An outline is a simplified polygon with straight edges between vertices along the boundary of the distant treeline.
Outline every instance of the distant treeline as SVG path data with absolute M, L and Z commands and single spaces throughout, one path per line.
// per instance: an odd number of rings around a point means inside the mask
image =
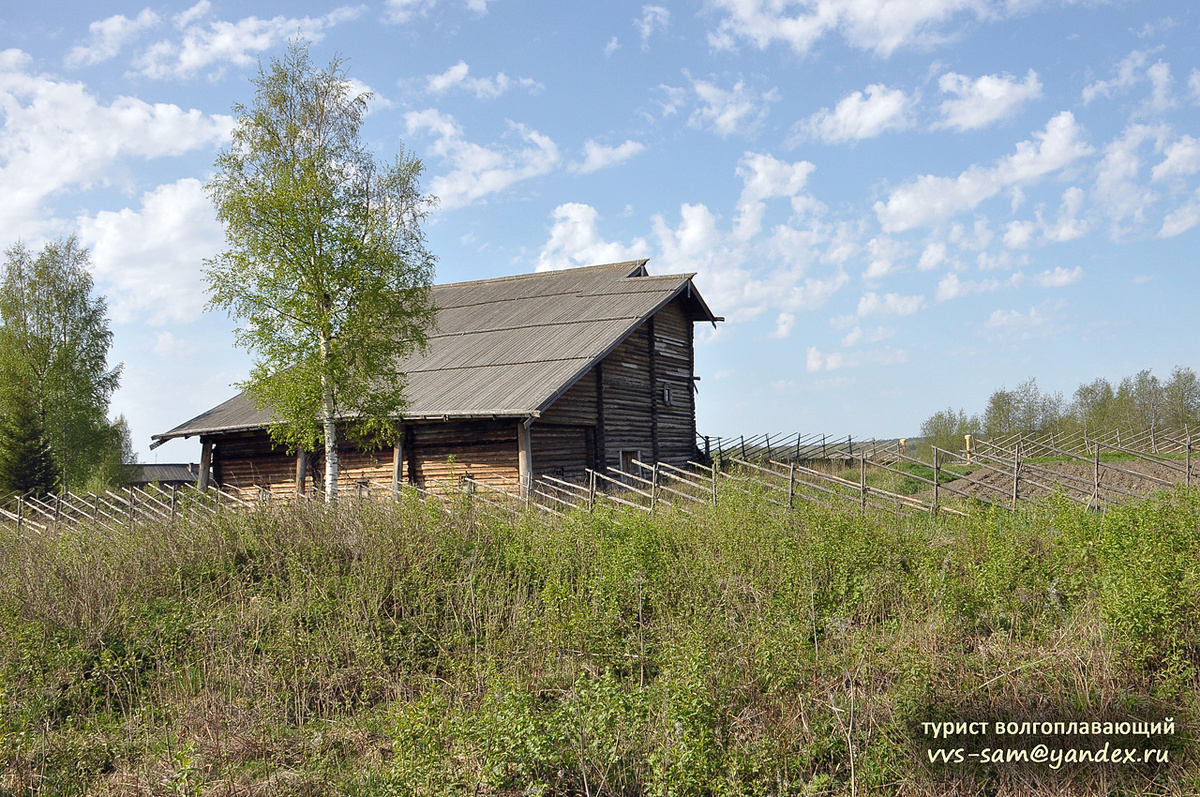
M 988 438 L 1019 433 L 1084 430 L 1098 432 L 1118 429 L 1136 431 L 1154 428 L 1200 427 L 1200 380 L 1191 368 L 1176 366 L 1167 380 L 1161 380 L 1147 369 L 1122 379 L 1116 386 L 1103 378 L 1079 385 L 1068 402 L 1061 393 L 1042 392 L 1033 376 L 1010 390 L 1001 388 L 992 393 L 983 414 L 968 415 L 963 408 L 940 410 L 921 424 L 921 433 L 935 445 L 953 450 L 961 447 L 963 435 L 972 434 Z

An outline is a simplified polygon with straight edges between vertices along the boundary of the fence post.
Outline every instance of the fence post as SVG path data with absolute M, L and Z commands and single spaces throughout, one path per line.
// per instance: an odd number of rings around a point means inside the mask
M 1019 441 L 1014 451 L 1013 479 L 1012 502 L 1012 508 L 1015 512 L 1018 497 L 1019 469 L 1020 463 L 1020 443 Z
M 134 503 L 135 499 L 132 485 L 129 489 L 129 522 L 130 530 L 132 530 L 135 522 L 135 508 Z
M 712 480 L 712 501 L 714 508 L 717 504 L 717 462 L 715 461 L 711 464 Z
M 594 508 L 596 493 L 596 473 L 593 469 L 588 469 L 589 477 L 588 512 L 592 512 Z
M 24 514 L 24 496 L 21 494 L 18 498 L 17 521 L 17 528 L 18 532 L 22 531 Z
M 767 452 L 767 459 L 770 460 L 771 458 L 771 450 L 769 432 L 765 437 Z
M 932 511 L 934 515 L 937 515 L 939 507 L 940 465 L 939 462 L 939 450 L 935 445 L 933 448 L 933 471 L 934 475 L 933 496 L 933 507 Z
M 1094 481 L 1093 500 L 1097 509 L 1100 507 L 1099 488 L 1099 442 L 1095 444 L 1094 459 Z
M 170 523 L 173 524 L 176 518 L 177 502 L 178 488 L 178 484 L 173 484 L 172 488 L 170 510 Z
M 826 444 L 826 436 L 823 432 L 822 437 L 822 459 L 828 459 L 827 449 Z
M 655 510 L 657 493 L 659 468 L 659 463 L 656 462 L 653 467 L 652 471 L 651 490 L 651 498 L 650 511 L 652 514 Z
M 794 489 L 794 478 L 795 464 L 794 462 L 790 464 L 789 473 L 788 509 L 793 509 Z
M 740 435 L 740 444 L 742 456 L 742 459 L 745 460 L 747 459 L 745 446 L 745 440 L 744 435 Z
M 860 456 L 860 513 L 865 515 L 866 501 L 865 466 L 865 459 Z
M 801 432 L 798 431 L 797 434 L 796 445 L 796 449 L 794 457 L 794 460 L 798 460 L 800 455 L 801 437 L 802 437 Z
M 93 494 L 93 520 L 94 522 L 98 520 L 99 510 L 99 503 L 100 499 L 98 494 Z
M 1192 446 L 1190 432 L 1185 424 L 1186 446 L 1185 461 L 1186 465 L 1185 486 L 1190 488 L 1190 463 Z
M 848 451 L 848 456 L 853 458 L 853 451 L 852 436 L 848 435 L 847 439 Z

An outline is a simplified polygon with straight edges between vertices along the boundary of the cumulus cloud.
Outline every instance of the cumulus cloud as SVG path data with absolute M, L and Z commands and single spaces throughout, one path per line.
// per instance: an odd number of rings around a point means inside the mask
M 860 91 L 856 91 L 839 101 L 833 110 L 824 108 L 794 126 L 788 143 L 793 145 L 802 140 L 814 140 L 826 143 L 846 143 L 876 137 L 886 132 L 904 129 L 912 125 L 911 113 L 916 101 L 899 89 L 890 89 L 884 84 L 872 84 L 866 88 L 866 96 Z
M 873 207 L 885 232 L 898 232 L 940 221 L 964 211 L 970 210 L 1006 189 L 1035 182 L 1092 152 L 1092 148 L 1082 139 L 1083 133 L 1070 112 L 1064 111 L 1052 118 L 1043 130 L 1034 134 L 1033 140 L 1018 142 L 1015 153 L 998 161 L 991 167 L 973 166 L 954 177 L 922 176 L 910 183 L 892 190 L 885 201 L 877 201 Z
M 43 202 L 50 196 L 65 189 L 103 184 L 112 178 L 122 160 L 176 156 L 197 149 L 210 147 L 226 139 L 233 124 L 228 116 L 212 116 L 166 103 L 152 104 L 130 97 L 118 97 L 107 105 L 99 102 L 83 84 L 27 73 L 28 55 L 11 49 L 0 55 L 0 109 L 6 121 L 0 132 L 0 182 L 6 187 L 0 199 L 0 226 L 11 239 L 40 235 Z
M 136 18 L 131 19 L 119 14 L 89 24 L 90 39 L 87 44 L 73 47 L 64 61 L 68 67 L 75 67 L 92 65 L 109 60 L 116 56 L 125 45 L 136 39 L 142 31 L 155 27 L 161 22 L 160 17 L 148 7 L 140 12 Z
M 739 79 L 728 91 L 713 83 L 702 80 L 692 80 L 693 90 L 699 106 L 689 116 L 688 125 L 698 129 L 708 129 L 724 139 L 735 133 L 749 137 L 756 132 L 769 112 L 769 103 L 776 101 L 779 95 L 775 88 L 763 93 L 746 85 L 745 80 Z
M 779 314 L 776 320 L 776 328 L 769 336 L 778 339 L 785 339 L 789 338 L 796 321 L 796 317 L 794 313 L 785 313 Z
M 612 36 L 609 41 L 605 46 L 604 51 L 605 56 L 609 56 L 620 48 L 620 44 L 616 36 Z
M 1153 181 L 1158 181 L 1187 176 L 1197 173 L 1200 169 L 1200 140 L 1188 135 L 1184 135 L 1165 148 L 1163 161 L 1153 167 L 1151 175 Z
M 1141 50 L 1134 50 L 1119 61 L 1113 71 L 1112 77 L 1107 80 L 1097 80 L 1084 86 L 1084 105 L 1090 103 L 1098 97 L 1111 97 L 1117 94 L 1122 94 L 1140 82 L 1146 66 L 1146 53 Z
M 946 260 L 947 256 L 947 248 L 945 243 L 939 241 L 928 244 L 923 250 L 918 263 L 918 270 L 923 271 L 928 271 L 934 269 Z
M 604 240 L 597 227 L 601 216 L 592 206 L 579 203 L 565 203 L 555 208 L 552 215 L 554 221 L 548 241 L 542 248 L 536 263 L 536 271 L 554 270 L 592 264 L 626 261 L 648 257 L 649 248 L 643 239 L 637 238 L 628 246 Z
M 853 46 L 887 57 L 900 47 L 932 45 L 947 39 L 952 25 L 969 19 L 992 20 L 1009 16 L 1029 4 L 1002 0 L 923 0 L 919 2 L 897 2 L 893 0 L 823 0 L 819 3 L 808 0 L 714 0 L 711 4 L 719 13 L 720 19 L 709 35 L 710 45 L 722 49 L 733 49 L 739 41 L 745 41 L 762 50 L 778 42 L 789 46 L 798 53 L 806 53 L 825 36 L 838 32 Z
M 463 129 L 454 118 L 435 109 L 407 113 L 404 117 L 408 136 L 425 135 L 435 139 L 429 151 L 450 166 L 450 172 L 432 177 L 430 191 L 438 197 L 442 208 L 449 209 L 467 205 L 491 194 L 503 191 L 518 182 L 550 173 L 559 167 L 561 158 L 557 145 L 548 137 L 521 124 L 509 122 L 508 138 L 520 142 L 516 146 L 506 145 L 483 146 L 466 140 Z
M 464 90 L 475 94 L 478 99 L 494 99 L 506 93 L 511 87 L 516 86 L 533 91 L 538 91 L 545 87 L 531 78 L 519 78 L 514 81 L 503 72 L 499 72 L 495 77 L 469 77 L 469 64 L 461 60 L 440 74 L 426 76 L 427 90 L 435 94 L 441 94 L 453 90 Z
M 908 316 L 918 312 L 925 304 L 925 297 L 918 295 L 908 296 L 892 293 L 881 296 L 873 292 L 868 292 L 861 297 L 858 303 L 856 313 L 859 318 L 874 315 Z
M 1015 341 L 1048 336 L 1055 333 L 1061 325 L 1057 323 L 1058 312 L 1063 305 L 1059 303 L 1046 303 L 1040 306 L 1031 308 L 1026 312 L 997 309 L 988 318 L 984 325 L 985 332 L 990 338 Z
M 614 148 L 600 144 L 592 140 L 587 140 L 584 146 L 584 159 L 580 162 L 574 162 L 568 166 L 568 171 L 579 174 L 585 174 L 618 165 L 636 156 L 646 149 L 645 143 L 628 140 Z
M 1098 168 L 1094 194 L 1112 222 L 1112 235 L 1119 236 L 1131 226 L 1139 226 L 1144 220 L 1146 213 L 1158 196 L 1155 192 L 1137 181 L 1141 165 L 1140 149 L 1147 143 L 1161 140 L 1166 128 L 1141 124 L 1131 124 L 1117 137 L 1105 147 L 1104 156 Z
M 96 277 L 108 296 L 114 320 L 124 322 L 145 318 L 152 324 L 193 321 L 201 314 L 206 299 L 201 272 L 202 262 L 219 251 L 223 241 L 223 230 L 199 180 L 188 178 L 161 186 L 142 195 L 140 210 L 102 211 L 93 216 L 76 219 L 80 240 L 91 248 Z
M 953 99 L 944 100 L 939 107 L 943 119 L 935 127 L 950 128 L 960 131 L 979 129 L 1012 115 L 1025 103 L 1041 96 L 1042 86 L 1035 72 L 1030 69 L 1024 81 L 1019 81 L 1009 74 L 985 75 L 973 80 L 963 75 L 951 72 L 942 75 L 939 81 L 939 88 L 943 93 L 955 95 Z
M 211 11 L 210 0 L 203 0 L 172 19 L 181 36 L 179 40 L 164 39 L 152 45 L 134 60 L 134 66 L 142 74 L 151 78 L 188 78 L 208 69 L 219 76 L 226 64 L 244 67 L 254 64 L 258 54 L 297 36 L 306 40 L 316 42 L 322 39 L 327 28 L 355 19 L 364 12 L 362 6 L 342 6 L 321 17 L 285 17 L 280 15 L 267 20 L 252 16 L 233 22 L 217 20 L 204 24 Z
M 1064 287 L 1075 284 L 1081 281 L 1084 273 L 1081 265 L 1069 270 L 1060 266 L 1043 272 L 1034 277 L 1035 283 L 1041 287 Z
M 936 300 L 941 302 L 973 294 L 991 292 L 1007 288 L 1014 288 L 1020 286 L 1024 280 L 1022 272 L 1016 272 L 1005 280 L 991 279 L 977 280 L 961 280 L 956 273 L 948 273 L 938 284 L 936 291 Z
M 743 241 L 758 234 L 761 230 L 767 200 L 775 198 L 796 197 L 802 190 L 815 166 L 809 161 L 785 162 L 767 154 L 746 152 L 738 163 L 736 174 L 743 179 L 743 187 L 737 203 L 738 214 L 735 226 L 735 236 Z
M 858 351 L 848 351 L 823 353 L 816 347 L 809 347 L 806 352 L 806 367 L 808 372 L 831 371 L 870 365 L 888 365 L 901 364 L 908 361 L 907 351 L 888 347 Z
M 878 327 L 873 330 L 864 331 L 861 327 L 856 325 L 853 329 L 844 336 L 840 342 L 843 347 L 848 348 L 860 344 L 869 344 L 876 343 L 894 336 L 896 330 L 886 327 Z
M 392 23 L 401 24 L 409 22 L 415 16 L 428 14 L 437 4 L 439 0 L 387 0 L 385 7 L 385 20 Z M 486 15 L 488 3 L 496 0 L 465 0 L 464 4 L 468 10 L 479 16 Z
M 638 29 L 641 41 L 641 46 L 644 51 L 649 51 L 649 41 L 654 32 L 665 31 L 670 21 L 670 14 L 668 9 L 662 6 L 650 5 L 643 5 L 642 10 L 642 16 L 634 21 L 634 26 Z
M 1168 213 L 1165 217 L 1159 232 L 1159 237 L 1168 238 L 1176 236 L 1200 224 L 1200 190 L 1196 191 L 1186 203 Z

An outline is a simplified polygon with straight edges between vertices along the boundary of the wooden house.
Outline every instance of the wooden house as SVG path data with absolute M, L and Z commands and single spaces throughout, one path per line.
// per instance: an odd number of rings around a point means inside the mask
M 541 474 L 581 480 L 587 468 L 630 467 L 633 460 L 681 464 L 696 456 L 693 324 L 718 321 L 692 284 L 692 274 L 649 276 L 643 260 L 435 286 L 432 291 L 438 319 L 427 353 L 410 356 L 402 365 L 407 377 L 403 438 L 385 449 L 365 450 L 348 441 L 339 445 L 339 490 L 368 480 L 395 485 L 464 476 L 509 489 Z M 289 453 L 272 442 L 267 431 L 272 417 L 241 394 L 167 432 L 155 435 L 156 445 L 173 438 L 199 436 L 202 444 L 201 486 L 211 478 L 223 486 L 289 493 L 319 487 L 324 473 L 322 451 Z

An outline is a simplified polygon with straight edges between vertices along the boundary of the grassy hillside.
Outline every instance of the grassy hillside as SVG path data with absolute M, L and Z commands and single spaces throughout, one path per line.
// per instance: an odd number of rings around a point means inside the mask
M 1053 500 L 1016 515 L 910 520 L 803 509 L 789 514 L 754 496 L 728 495 L 705 516 L 598 513 L 559 520 L 534 513 L 508 523 L 486 517 L 465 504 L 451 514 L 418 503 L 272 509 L 170 528 L 145 525 L 117 537 L 84 527 L 47 538 L 0 527 L 0 795 L 42 795 L 835 794 L 1200 793 L 1194 738 L 1200 653 L 1200 492 L 1179 491 L 1098 516 Z M 1153 766 L 929 766 L 921 722 L 957 720 L 1160 720 L 1173 717 L 1176 734 L 1135 741 L 1170 749 L 1170 762 Z

